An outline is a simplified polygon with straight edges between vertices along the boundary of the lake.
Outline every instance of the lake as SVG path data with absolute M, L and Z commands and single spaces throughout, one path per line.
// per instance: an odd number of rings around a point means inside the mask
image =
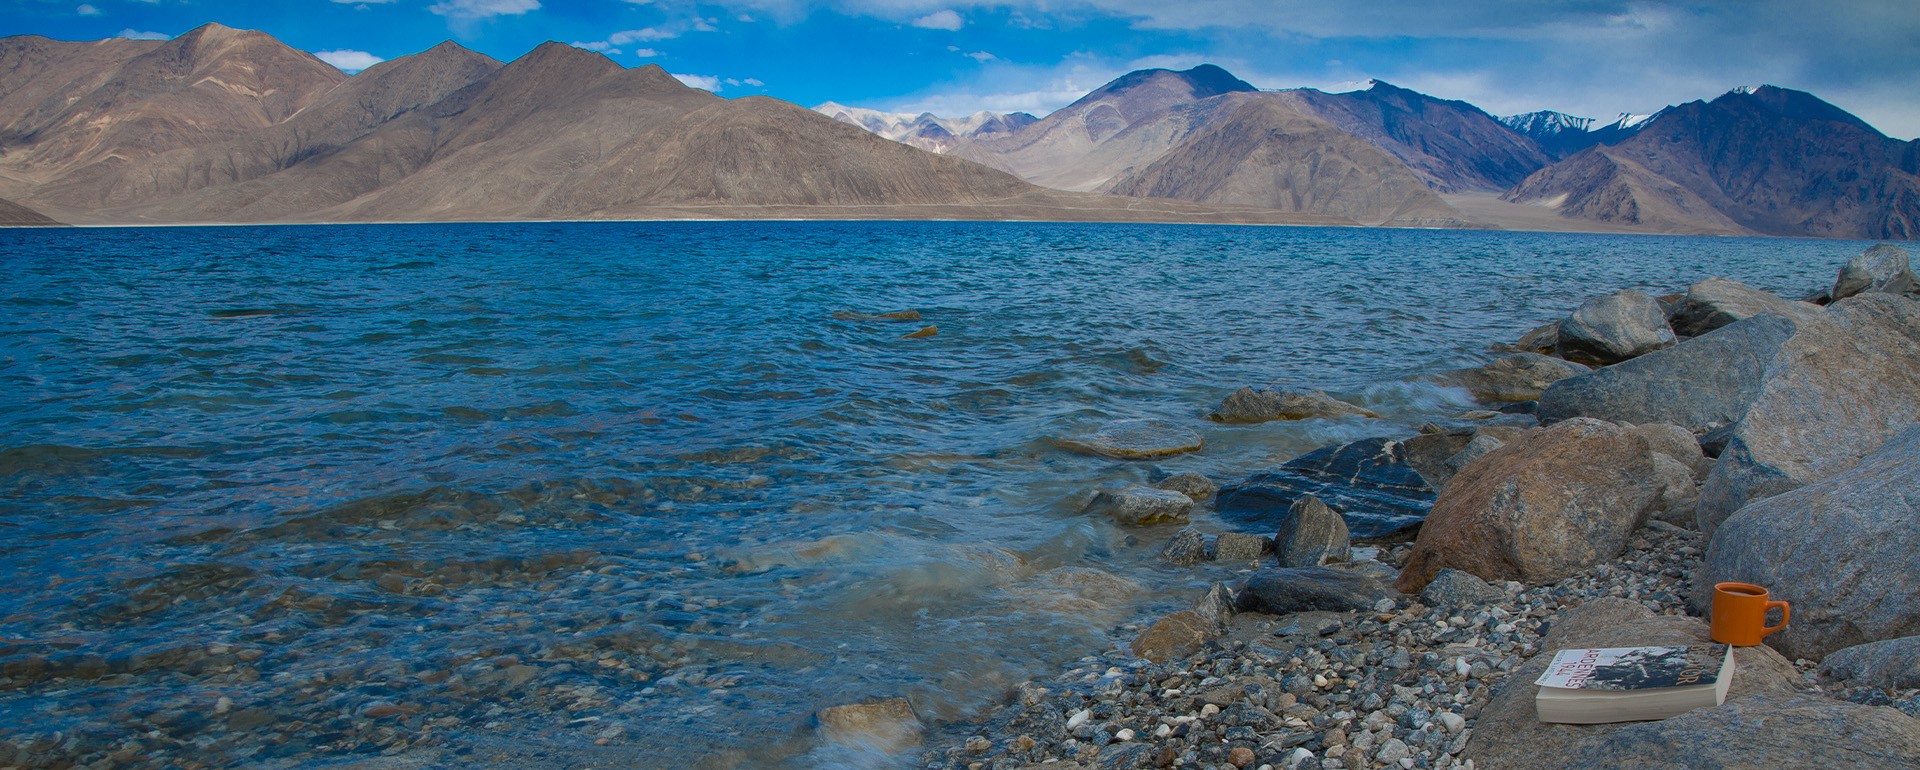
M 1070 224 L 674 222 L 0 230 L 0 689 L 0 749 L 83 762 L 123 750 L 149 764 L 303 766 L 379 754 L 534 746 L 559 767 L 574 755 L 648 767 L 883 767 L 904 761 L 818 745 L 809 723 L 819 707 L 904 694 L 927 720 L 964 719 L 1000 702 L 1014 685 L 1126 639 L 1125 626 L 1187 602 L 1231 569 L 1173 569 L 1154 556 L 1174 528 L 1124 529 L 1081 512 L 1093 489 L 1194 470 L 1226 483 L 1335 441 L 1407 434 L 1476 405 L 1419 377 L 1488 360 L 1489 346 L 1561 317 L 1586 297 L 1632 286 L 1662 295 L 1714 274 L 1798 298 L 1824 287 L 1863 242 L 1357 229 Z M 1230 426 L 1201 419 L 1229 391 L 1246 384 L 1323 389 L 1382 417 Z M 1208 443 L 1197 454 L 1132 463 L 1070 453 L 1057 441 L 1127 417 L 1190 424 Z M 1193 525 L 1217 533 L 1228 526 L 1201 510 Z M 920 321 L 871 317 L 909 309 Z

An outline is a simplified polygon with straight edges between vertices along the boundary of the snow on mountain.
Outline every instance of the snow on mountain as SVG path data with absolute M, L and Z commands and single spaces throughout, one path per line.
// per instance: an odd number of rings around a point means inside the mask
M 845 123 L 858 126 L 884 138 L 943 154 L 952 150 L 961 140 L 984 134 L 1011 131 L 1036 121 L 1035 116 L 1022 112 L 1004 114 L 984 111 L 960 118 L 942 118 L 931 113 L 894 113 L 864 108 L 851 107 L 830 101 L 812 108 L 817 112 Z
M 1556 135 L 1571 131 L 1585 132 L 1591 130 L 1595 119 L 1575 116 L 1549 110 L 1543 110 L 1499 118 L 1500 122 L 1520 133 L 1537 138 Z

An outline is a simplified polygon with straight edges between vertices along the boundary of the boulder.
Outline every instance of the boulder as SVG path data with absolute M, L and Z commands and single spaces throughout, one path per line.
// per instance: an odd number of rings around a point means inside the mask
M 1555 321 L 1534 328 L 1523 334 L 1514 344 L 1504 347 L 1513 351 L 1547 354 L 1553 354 L 1558 347 L 1559 322 Z
M 1096 432 L 1060 441 L 1063 446 L 1073 451 L 1118 459 L 1147 459 L 1175 455 L 1199 450 L 1203 445 L 1203 439 L 1197 432 L 1181 426 L 1155 420 L 1123 420 L 1109 423 Z
M 1160 552 L 1161 557 L 1173 565 L 1179 567 L 1186 567 L 1206 560 L 1205 537 L 1197 530 L 1188 528 L 1182 530 L 1169 539 Z
M 1633 290 L 1622 291 L 1587 300 L 1559 324 L 1556 353 L 1562 358 L 1579 363 L 1606 365 L 1626 360 L 1674 345 L 1676 340 L 1659 302 L 1645 293 Z
M 1179 492 L 1135 485 L 1118 490 L 1103 490 L 1095 494 L 1087 508 L 1087 512 L 1107 515 L 1120 524 L 1128 526 L 1148 526 L 1172 523 L 1185 523 L 1194 504 L 1192 499 Z
M 1363 571 L 1329 567 L 1287 568 L 1266 567 L 1256 571 L 1234 595 L 1234 608 L 1240 612 L 1255 612 L 1278 615 L 1317 610 L 1336 611 L 1367 610 L 1381 599 L 1394 596 L 1393 591 L 1382 581 Z
M 1450 430 L 1442 429 L 1429 433 L 1424 433 L 1399 441 L 1404 459 L 1422 478 L 1432 490 L 1439 491 L 1451 479 L 1456 471 L 1446 462 L 1461 451 L 1478 434 L 1474 428 L 1461 428 Z
M 1920 721 L 1888 707 L 1873 707 L 1807 694 L 1769 694 L 1734 700 L 1716 708 L 1698 709 L 1663 721 L 1634 723 L 1604 736 L 1589 736 L 1563 747 L 1536 747 L 1532 756 L 1541 756 L 1541 748 L 1553 752 L 1545 763 L 1530 761 L 1517 767 L 1616 768 L 1624 770 L 1667 770 L 1671 768 L 1786 768 L 1841 767 L 1863 770 L 1909 770 L 1920 766 Z M 1488 770 L 1506 766 L 1487 761 Z
M 896 753 L 920 744 L 925 730 L 906 698 L 896 697 L 887 699 L 829 707 L 817 713 L 819 732 L 828 742 L 859 747 L 885 754 Z
M 1242 387 L 1225 398 L 1220 406 L 1207 417 L 1213 421 L 1229 423 L 1254 423 L 1282 420 L 1302 420 L 1318 418 L 1333 418 L 1352 415 L 1377 418 L 1377 414 L 1315 391 L 1297 392 L 1266 390 L 1257 390 L 1251 387 Z
M 1636 425 L 1632 429 L 1648 441 L 1650 447 L 1656 454 L 1665 456 L 1683 464 L 1698 478 L 1703 478 L 1713 464 L 1711 458 L 1706 457 L 1697 438 L 1685 428 L 1675 425 L 1655 423 Z
M 1693 470 L 1672 457 L 1657 452 L 1653 455 L 1654 483 L 1659 491 L 1651 515 L 1655 519 L 1689 529 L 1695 527 L 1697 519 L 1696 512 L 1699 494 L 1699 487 Z
M 1293 568 L 1318 566 L 1332 562 L 1343 562 L 1350 558 L 1349 532 L 1343 517 L 1315 497 L 1308 495 L 1299 498 L 1289 509 L 1274 537 L 1274 549 L 1281 567 Z
M 1776 360 L 1727 438 L 1726 446 L 1702 487 L 1698 511 L 1700 529 L 1711 537 L 1721 521 L 1747 504 L 1823 479 L 1850 467 L 1901 430 L 1920 421 L 1920 321 L 1920 303 L 1885 293 L 1866 293 L 1834 303 L 1821 321 L 1802 323 Z
M 1245 564 L 1258 562 L 1272 546 L 1266 538 L 1257 535 L 1229 532 L 1218 535 L 1215 541 L 1214 560 L 1224 563 L 1236 563 Z
M 1829 295 L 1830 300 L 1836 301 L 1865 292 L 1883 292 L 1897 294 L 1910 294 L 1920 291 L 1920 279 L 1911 271 L 1909 256 L 1905 250 L 1893 244 L 1878 244 L 1851 259 L 1843 266 Z
M 1476 576 L 1462 571 L 1448 568 L 1440 570 L 1433 579 L 1421 592 L 1422 600 L 1432 606 L 1448 608 L 1472 607 L 1497 601 L 1505 598 L 1505 593 Z
M 1215 510 L 1223 519 L 1250 527 L 1273 532 L 1298 498 L 1310 494 L 1343 515 L 1353 538 L 1383 538 L 1417 526 L 1433 503 L 1433 491 L 1407 461 L 1401 444 L 1382 437 L 1318 449 L 1288 462 L 1276 471 L 1254 475 L 1243 483 L 1222 488 L 1215 501 Z
M 1456 474 L 1475 461 L 1504 445 L 1502 440 L 1483 434 L 1476 434 L 1461 450 L 1447 459 L 1446 466 Z
M 1436 375 L 1435 379 L 1441 383 L 1465 388 L 1477 399 L 1484 402 L 1505 403 L 1532 401 L 1538 399 L 1547 386 L 1561 379 L 1590 371 L 1588 367 L 1561 359 L 1530 352 L 1522 352 L 1505 356 L 1479 367 L 1449 371 Z
M 1672 329 L 1679 335 L 1699 336 L 1741 320 L 1767 313 L 1790 314 L 1797 312 L 1818 311 L 1818 307 L 1808 303 L 1794 302 L 1731 280 L 1711 277 L 1691 285 L 1671 320 Z
M 1653 454 L 1645 439 L 1627 428 L 1597 420 L 1577 418 L 1524 434 L 1472 464 L 1448 484 L 1422 527 L 1397 586 L 1408 594 L 1420 591 L 1443 567 L 1457 568 L 1487 579 L 1551 582 L 1623 554 L 1630 535 L 1645 523 L 1661 493 L 1654 478 Z
M 1817 659 L 1844 647 L 1920 634 L 1920 427 L 1911 427 L 1850 469 L 1818 482 L 1750 504 L 1724 521 L 1708 544 L 1695 597 L 1696 606 L 1704 609 L 1713 583 L 1737 580 L 1765 586 L 1779 599 L 1792 603 L 1792 618 L 1786 629 L 1767 637 L 1767 643 L 1793 656 Z
M 1153 485 L 1157 488 L 1176 491 L 1186 495 L 1197 503 L 1206 501 L 1216 493 L 1218 485 L 1206 476 L 1196 472 L 1188 472 L 1171 476 Z
M 1544 424 L 1581 416 L 1616 422 L 1675 424 L 1700 433 L 1737 421 L 1759 390 L 1771 364 L 1798 327 L 1794 317 L 1765 315 L 1735 323 L 1713 332 L 1637 358 L 1553 383 L 1541 396 L 1535 416 Z
M 1853 686 L 1903 690 L 1920 689 L 1920 636 L 1907 636 L 1848 647 L 1829 654 L 1821 661 L 1820 672 L 1823 677 Z
M 1494 770 L 1529 768 L 1653 767 L 1785 767 L 1846 766 L 1790 753 L 1755 758 L 1736 745 L 1747 733 L 1721 722 L 1726 715 L 1752 715 L 1752 704 L 1782 705 L 1796 700 L 1801 677 L 1790 662 L 1766 646 L 1735 648 L 1735 674 L 1727 703 L 1717 709 L 1700 709 L 1659 722 L 1575 725 L 1539 723 L 1534 707 L 1535 681 L 1558 649 L 1707 643 L 1707 625 L 1697 617 L 1657 615 L 1634 601 L 1605 597 L 1587 602 L 1554 617 L 1540 653 L 1514 670 L 1497 689 L 1477 719 L 1464 755 L 1474 757 L 1479 767 Z M 1891 709 L 1876 709 L 1811 698 L 1818 706 L 1805 715 L 1822 717 L 1801 725 L 1783 724 L 1785 734 L 1808 737 L 1815 746 L 1827 747 L 1849 733 L 1822 713 L 1829 708 L 1849 716 L 1866 715 L 1888 726 L 1900 724 L 1885 718 L 1889 714 L 1913 721 Z M 1679 725 L 1701 734 L 1680 742 L 1679 749 L 1698 745 L 1699 755 L 1674 757 L 1668 748 L 1645 737 Z M 1901 733 L 1897 728 L 1874 733 L 1881 741 Z M 1722 717 L 1697 722 L 1710 713 L 1725 710 Z M 1606 748 L 1615 741 L 1629 750 L 1616 751 Z

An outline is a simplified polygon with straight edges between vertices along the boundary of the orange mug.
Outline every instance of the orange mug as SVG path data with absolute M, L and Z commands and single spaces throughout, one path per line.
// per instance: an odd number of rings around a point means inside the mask
M 1716 583 L 1710 613 L 1710 638 L 1716 642 L 1737 646 L 1758 646 L 1764 637 L 1785 627 L 1791 614 L 1788 602 L 1770 600 L 1767 588 L 1751 584 L 1735 582 Z M 1781 612 L 1780 624 L 1766 626 L 1766 617 L 1769 611 L 1777 607 Z

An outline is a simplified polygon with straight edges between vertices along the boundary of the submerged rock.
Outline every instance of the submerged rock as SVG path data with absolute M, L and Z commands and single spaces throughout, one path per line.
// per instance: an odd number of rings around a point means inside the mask
M 1218 485 L 1202 474 L 1194 472 L 1187 472 L 1168 477 L 1154 484 L 1155 488 L 1177 491 L 1185 494 L 1197 503 L 1211 498 L 1217 491 Z
M 1587 300 L 1559 324 L 1556 351 L 1560 357 L 1579 363 L 1605 365 L 1627 360 L 1675 344 L 1676 338 L 1658 301 L 1642 292 L 1630 289 Z
M 1198 530 L 1187 528 L 1178 532 L 1163 545 L 1159 555 L 1165 560 L 1176 567 L 1186 567 L 1206 560 L 1206 545 L 1204 537 Z
M 922 317 L 918 310 L 905 310 L 876 313 L 868 313 L 853 311 L 836 311 L 833 315 L 834 319 L 848 321 L 921 321 Z
M 1318 418 L 1333 418 L 1352 415 L 1377 418 L 1377 414 L 1316 391 L 1298 392 L 1259 390 L 1249 387 L 1243 387 L 1225 398 L 1220 406 L 1207 417 L 1213 421 L 1229 423 L 1254 423 L 1285 420 L 1302 420 Z
M 896 753 L 920 744 L 925 730 L 906 698 L 896 698 L 835 706 L 824 709 L 817 713 L 820 735 L 829 742 L 866 748 L 882 753 Z
M 1537 400 L 1547 386 L 1559 380 L 1590 371 L 1587 366 L 1561 359 L 1529 352 L 1508 355 L 1481 366 L 1444 372 L 1434 378 L 1441 383 L 1465 388 L 1481 402 L 1511 403 Z
M 1203 438 L 1195 431 L 1173 424 L 1151 420 L 1124 420 L 1109 423 L 1096 432 L 1060 441 L 1063 446 L 1074 451 L 1117 459 L 1147 459 L 1175 455 L 1199 450 L 1204 444 Z
M 1319 449 L 1288 462 L 1276 471 L 1254 475 L 1242 483 L 1221 489 L 1214 507 L 1223 518 L 1241 525 L 1274 531 L 1297 500 L 1309 494 L 1343 515 L 1352 538 L 1378 538 L 1393 535 L 1418 525 L 1434 502 L 1434 492 L 1421 475 L 1408 463 L 1401 443 L 1382 437 Z
M 902 335 L 902 339 L 914 339 L 929 338 L 937 335 L 939 330 L 937 326 L 929 325 L 912 332 Z
M 1135 485 L 1119 490 L 1103 490 L 1095 494 L 1087 509 L 1089 512 L 1107 515 L 1120 524 L 1130 526 L 1146 526 L 1186 522 L 1194 503 L 1192 499 L 1179 492 Z

